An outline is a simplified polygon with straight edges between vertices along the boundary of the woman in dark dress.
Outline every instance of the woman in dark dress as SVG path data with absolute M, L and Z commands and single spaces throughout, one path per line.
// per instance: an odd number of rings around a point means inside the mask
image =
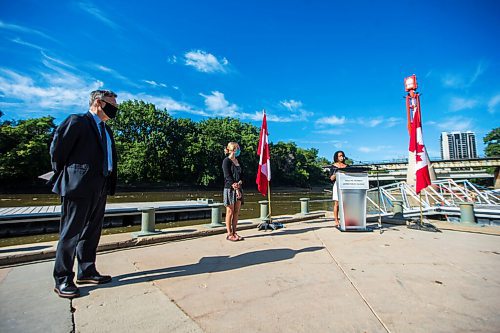
M 240 154 L 241 150 L 237 142 L 229 142 L 225 150 L 225 154 L 228 155 L 222 162 L 222 166 L 224 177 L 223 202 L 226 209 L 226 218 L 225 218 L 227 233 L 226 239 L 230 241 L 239 241 L 244 239 L 236 233 L 240 209 L 243 202 L 242 177 L 242 169 L 237 158 Z

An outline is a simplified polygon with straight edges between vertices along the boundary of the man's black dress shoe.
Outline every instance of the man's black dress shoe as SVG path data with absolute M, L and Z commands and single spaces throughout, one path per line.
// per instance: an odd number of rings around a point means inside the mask
M 108 275 L 104 275 L 96 274 L 91 276 L 83 277 L 77 279 L 76 283 L 81 284 L 104 284 L 109 282 L 113 279 Z
M 73 298 L 81 296 L 79 290 L 73 282 L 68 282 L 70 283 L 64 283 L 55 286 L 54 290 L 58 295 L 59 296 L 63 298 Z

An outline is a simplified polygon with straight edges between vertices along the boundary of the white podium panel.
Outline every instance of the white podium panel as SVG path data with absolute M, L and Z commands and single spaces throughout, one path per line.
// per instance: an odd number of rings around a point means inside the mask
M 340 227 L 342 231 L 353 230 L 366 230 L 366 192 L 369 187 L 368 176 L 367 172 L 346 172 L 339 170 L 336 177 L 339 202 L 339 211 Z

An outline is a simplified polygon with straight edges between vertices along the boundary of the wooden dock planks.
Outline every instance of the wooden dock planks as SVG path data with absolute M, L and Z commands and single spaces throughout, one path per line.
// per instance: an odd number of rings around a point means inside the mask
M 210 209 L 209 202 L 205 201 L 189 201 L 173 201 L 151 202 L 114 203 L 109 203 L 106 205 L 105 216 L 118 216 L 123 215 L 140 214 L 141 208 L 154 207 L 157 212 L 173 212 L 197 210 L 206 210 Z M 8 207 L 0 208 L 0 222 L 5 223 L 14 223 L 17 221 L 21 221 L 25 222 L 30 221 L 34 222 L 44 220 L 58 218 L 60 217 L 61 205 L 52 205 L 49 206 Z

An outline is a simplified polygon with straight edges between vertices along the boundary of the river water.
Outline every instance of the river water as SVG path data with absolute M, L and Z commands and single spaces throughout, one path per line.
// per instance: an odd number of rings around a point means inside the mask
M 288 191 L 271 192 L 271 208 L 273 216 L 300 213 L 300 198 L 310 198 L 309 211 L 321 210 L 332 210 L 331 194 L 326 192 L 302 191 Z M 164 192 L 121 192 L 113 196 L 108 197 L 108 203 L 143 202 L 195 200 L 199 198 L 212 199 L 216 202 L 222 202 L 222 191 L 168 191 Z M 58 195 L 48 194 L 17 194 L 9 195 L 1 194 L 0 199 L 0 207 L 41 206 L 61 204 Z M 258 201 L 267 199 L 257 192 L 245 192 L 245 201 L 240 213 L 240 219 L 258 218 L 260 214 L 260 207 Z M 0 238 L 0 247 L 57 240 L 58 234 L 37 235 L 18 237 Z M 157 224 L 155 228 L 160 229 L 210 223 L 210 219 L 192 220 Z M 140 225 L 123 227 L 109 228 L 103 229 L 103 234 L 109 234 L 140 231 Z

